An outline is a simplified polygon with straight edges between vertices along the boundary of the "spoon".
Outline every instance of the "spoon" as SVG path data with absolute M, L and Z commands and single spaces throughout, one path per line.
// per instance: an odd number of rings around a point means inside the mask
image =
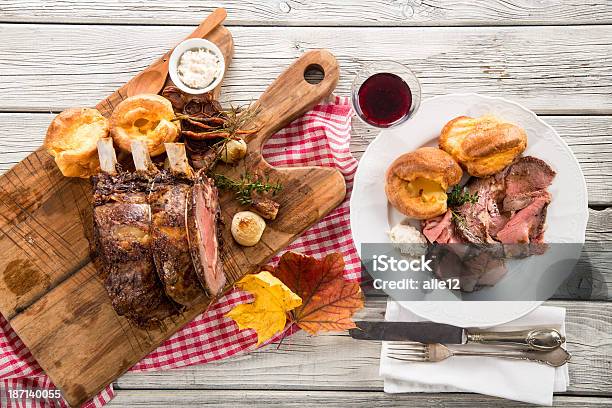
M 127 93 L 129 97 L 140 94 L 148 93 L 157 94 L 163 87 L 166 81 L 169 69 L 169 58 L 174 48 L 168 52 L 159 60 L 140 73 L 130 81 L 127 86 Z M 216 8 L 185 40 L 192 38 L 202 38 L 211 32 L 216 28 L 225 20 L 227 13 L 224 8 Z

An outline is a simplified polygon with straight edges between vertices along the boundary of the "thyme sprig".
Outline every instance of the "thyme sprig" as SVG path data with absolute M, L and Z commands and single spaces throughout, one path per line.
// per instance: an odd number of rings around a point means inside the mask
M 471 193 L 464 187 L 458 186 L 460 185 L 455 185 L 447 197 L 447 205 L 450 207 L 458 207 L 466 203 L 477 203 L 479 199 L 478 193 Z
M 218 188 L 226 190 L 233 191 L 238 202 L 243 205 L 248 205 L 252 204 L 252 192 L 263 193 L 268 193 L 275 194 L 282 190 L 283 186 L 280 182 L 272 183 L 267 179 L 263 180 L 260 176 L 255 176 L 247 172 L 241 176 L 237 181 L 220 174 L 214 174 L 214 179 Z

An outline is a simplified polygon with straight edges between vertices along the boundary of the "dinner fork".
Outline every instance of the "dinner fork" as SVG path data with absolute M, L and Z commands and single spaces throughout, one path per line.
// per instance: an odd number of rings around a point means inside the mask
M 411 342 L 389 342 L 387 349 L 387 356 L 392 359 L 413 362 L 439 362 L 454 356 L 471 356 L 494 357 L 511 359 L 526 360 L 544 364 L 555 367 L 561 366 L 567 363 L 571 359 L 571 354 L 561 347 L 554 350 L 545 352 L 529 350 L 482 351 L 474 351 L 450 349 L 446 346 L 438 343 L 432 344 L 426 344 Z

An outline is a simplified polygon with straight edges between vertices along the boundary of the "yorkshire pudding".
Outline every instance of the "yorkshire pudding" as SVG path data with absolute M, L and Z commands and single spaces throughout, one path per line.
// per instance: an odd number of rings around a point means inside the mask
M 165 152 L 164 143 L 173 142 L 179 137 L 180 133 L 178 122 L 172 122 L 175 116 L 172 105 L 166 98 L 155 94 L 143 94 L 130 97 L 121 102 L 114 110 L 110 118 L 111 134 L 116 146 L 125 151 L 131 151 L 131 141 L 140 140 L 146 143 L 150 156 L 156 156 Z
M 78 177 L 87 178 L 97 173 L 99 169 L 99 164 L 97 152 L 97 143 L 99 139 L 107 137 L 109 130 L 109 122 L 98 110 L 90 108 L 71 108 L 62 112 L 54 118 L 47 130 L 44 146 L 55 159 L 56 164 L 65 177 Z
M 525 131 L 517 125 L 503 121 L 493 116 L 485 116 L 478 118 L 463 116 L 454 119 L 447 123 L 442 130 L 439 140 L 439 147 L 451 155 L 457 161 L 466 168 L 470 175 L 478 177 L 484 177 L 492 175 L 502 170 L 510 164 L 527 148 L 527 136 Z
M 463 174 L 461 168 L 449 154 L 437 148 L 431 147 L 424 147 L 402 155 L 395 160 L 387 170 L 385 190 L 389 202 L 402 213 L 410 217 L 418 219 L 429 219 L 447 212 L 447 197 L 446 192 L 449 187 L 458 184 Z

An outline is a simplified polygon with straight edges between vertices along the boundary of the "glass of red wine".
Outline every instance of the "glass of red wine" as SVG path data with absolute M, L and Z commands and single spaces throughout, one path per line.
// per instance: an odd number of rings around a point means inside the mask
M 358 116 L 366 123 L 372 126 L 380 128 L 388 128 L 401 125 L 417 111 L 420 104 L 421 90 L 419 80 L 412 71 L 402 64 L 391 61 L 381 61 L 366 65 L 357 75 L 353 81 L 351 95 L 353 107 Z

